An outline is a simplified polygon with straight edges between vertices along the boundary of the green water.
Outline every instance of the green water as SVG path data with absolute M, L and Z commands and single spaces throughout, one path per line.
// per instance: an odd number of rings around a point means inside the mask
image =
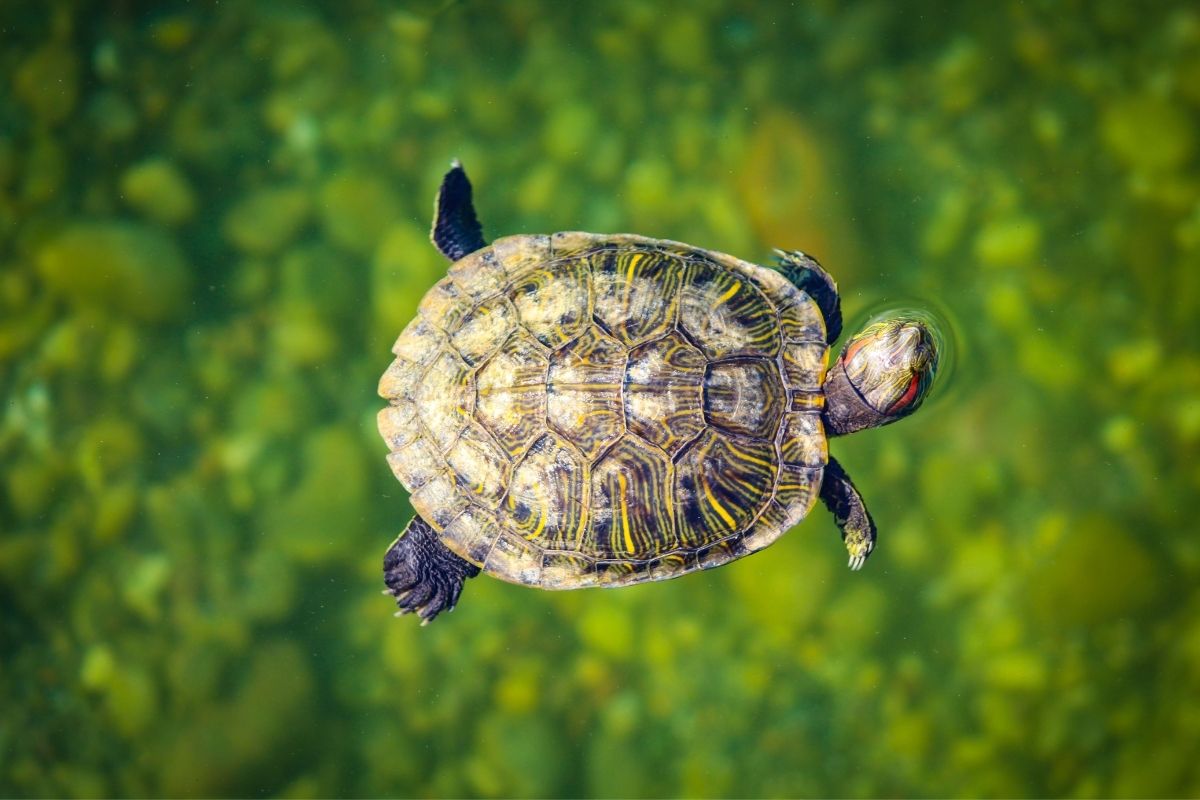
M 0 795 L 817 796 L 1200 795 L 1200 544 L 1195 518 L 1200 480 L 1200 11 L 1188 3 L 511 3 L 361 1 L 324 5 L 4 2 L 0 28 Z M 541 592 L 482 577 L 469 582 L 457 611 L 422 629 L 381 596 L 380 556 L 412 514 L 375 429 L 376 382 L 419 298 L 447 267 L 426 238 L 436 182 L 454 155 L 470 168 L 485 235 L 577 229 L 646 233 L 763 260 L 774 246 L 813 251 L 842 283 L 849 331 L 882 308 L 917 305 L 940 314 L 954 343 L 954 368 L 919 414 L 892 427 L 833 442 L 880 526 L 879 547 L 862 573 L 850 573 L 833 521 L 822 508 L 767 551 L 715 571 L 619 591 Z

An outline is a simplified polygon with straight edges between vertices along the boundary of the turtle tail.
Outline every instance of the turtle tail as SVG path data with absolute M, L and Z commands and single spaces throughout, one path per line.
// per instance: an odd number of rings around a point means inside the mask
M 396 614 L 417 613 L 422 620 L 422 625 L 427 624 L 443 611 L 452 611 L 458 600 L 465 581 L 479 574 L 479 568 L 458 556 L 445 547 L 432 527 L 416 515 L 405 530 L 389 548 L 384 558 L 385 593 L 395 597 L 400 610 Z

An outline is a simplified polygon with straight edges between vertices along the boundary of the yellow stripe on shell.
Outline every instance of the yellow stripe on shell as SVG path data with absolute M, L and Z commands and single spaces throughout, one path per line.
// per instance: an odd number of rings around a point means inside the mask
M 628 507 L 626 499 L 627 491 L 627 481 L 626 476 L 622 473 L 618 473 L 619 495 L 619 500 L 621 511 L 622 527 L 626 552 L 630 554 L 634 554 L 634 543 L 632 539 L 628 515 Z
M 731 299 L 741 289 L 742 283 L 735 280 L 731 287 L 723 294 L 719 297 L 714 305 L 714 308 L 722 305 Z
M 717 500 L 713 495 L 711 489 L 706 481 L 702 481 L 702 483 L 705 495 L 710 504 L 726 523 L 731 530 L 736 528 L 736 522 L 729 513 Z

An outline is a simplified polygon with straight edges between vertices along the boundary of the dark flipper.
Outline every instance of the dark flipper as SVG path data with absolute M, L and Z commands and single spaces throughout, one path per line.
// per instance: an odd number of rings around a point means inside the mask
M 472 187 L 461 164 L 455 160 L 444 177 L 435 204 L 435 218 L 431 234 L 431 239 L 439 251 L 453 262 L 473 252 L 486 246 L 481 227 L 474 210 L 472 200 Z
M 807 293 L 816 302 L 824 317 L 827 330 L 827 343 L 831 344 L 837 340 L 842 328 L 842 316 L 840 304 L 840 297 L 835 281 L 814 258 L 800 251 L 788 251 L 776 250 L 780 271 L 796 286 Z
M 384 560 L 384 577 L 388 593 L 396 597 L 401 613 L 418 613 L 424 625 L 433 620 L 440 612 L 452 610 L 457 602 L 466 579 L 476 576 L 480 570 L 445 547 L 432 527 L 416 515 L 406 529 L 387 551 Z
M 849 566 L 853 570 L 859 570 L 874 548 L 876 537 L 876 527 L 858 491 L 838 461 L 831 457 L 826 467 L 820 497 L 835 518 L 850 556 Z

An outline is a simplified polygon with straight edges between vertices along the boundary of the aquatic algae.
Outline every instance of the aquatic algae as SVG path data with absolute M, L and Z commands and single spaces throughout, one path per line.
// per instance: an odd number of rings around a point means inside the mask
M 162 157 L 155 157 L 133 164 L 122 175 L 120 181 L 120 193 L 126 202 L 149 220 L 167 226 L 179 225 L 191 219 L 196 209 L 195 193 L 188 178 L 174 162 Z
M 44 123 L 52 124 L 61 122 L 70 115 L 78 100 L 80 67 L 78 55 L 64 43 L 52 42 L 37 49 L 20 64 L 12 78 L 14 94 L 28 107 L 35 118 Z
M 825 605 L 833 578 L 833 566 L 829 559 L 819 557 L 829 542 L 814 542 L 816 531 L 807 530 L 818 526 L 802 525 L 776 543 L 773 556 L 781 561 L 776 565 L 767 564 L 760 558 L 743 559 L 728 565 L 723 570 L 730 589 L 740 601 L 745 611 L 767 635 L 778 637 L 783 641 L 790 641 L 802 635 Z
M 1182 110 L 1168 101 L 1150 94 L 1139 94 L 1115 99 L 1104 111 L 1100 126 L 1104 142 L 1112 153 L 1129 167 L 1155 172 L 1160 172 L 1179 167 L 1192 154 L 1195 138 L 1194 127 Z
M 273 356 L 286 363 L 295 366 L 311 366 L 326 362 L 335 351 L 338 345 L 337 335 L 310 303 L 285 303 L 276 310 L 271 331 L 271 339 L 273 346 Z
M 105 381 L 112 385 L 128 378 L 144 354 L 144 344 L 135 326 L 131 324 L 114 323 L 110 325 L 104 338 L 98 358 L 98 374 Z
M 365 255 L 373 251 L 389 227 L 401 216 L 402 208 L 391 185 L 380 177 L 358 170 L 342 171 L 329 178 L 321 188 L 318 211 L 325 231 L 331 241 L 353 253 Z
M 307 193 L 303 188 L 292 186 L 259 187 L 242 197 L 226 214 L 223 229 L 226 238 L 240 250 L 248 254 L 261 256 L 274 254 L 290 243 L 307 221 L 311 211 L 311 203 Z
M 668 212 L 668 208 L 673 199 L 672 187 L 677 179 L 670 167 L 664 160 L 650 158 L 636 161 L 628 165 L 625 172 L 624 198 L 628 204 L 629 213 L 636 214 L 641 219 L 662 219 Z
M 707 21 L 700 18 L 700 10 L 693 8 L 677 16 L 669 27 L 654 37 L 658 55 L 668 66 L 686 72 L 702 72 L 708 65 L 707 55 L 711 50 Z
M 325 321 L 351 325 L 358 324 L 361 298 L 366 286 L 362 268 L 357 266 L 355 260 L 337 249 L 326 244 L 303 244 L 289 248 L 278 263 L 277 294 L 281 302 L 309 306 Z
M 49 287 L 70 301 L 84 307 L 115 310 L 147 322 L 163 322 L 182 312 L 191 287 L 191 272 L 184 256 L 176 243 L 162 231 L 137 223 L 121 221 L 74 222 L 45 243 L 37 254 L 38 272 Z
M 264 524 L 273 546 L 300 562 L 315 563 L 344 552 L 341 542 L 346 538 L 357 538 L 361 529 L 361 507 L 365 500 L 366 474 L 361 446 L 351 433 L 341 428 L 327 428 L 312 432 L 304 441 L 304 472 L 299 481 L 274 507 L 264 509 Z
M 232 690 L 191 711 L 195 718 L 190 726 L 166 732 L 163 743 L 157 748 L 162 760 L 156 791 L 168 795 L 210 795 L 239 794 L 266 776 L 284 769 L 294 770 L 311 751 L 312 728 L 304 723 L 312 707 L 315 680 L 309 658 L 292 641 L 276 639 L 262 642 L 236 672 Z
M 598 120 L 596 113 L 590 106 L 582 104 L 569 104 L 551 111 L 544 130 L 543 139 L 548 153 L 554 157 L 557 162 L 566 163 L 586 160 L 591 150 L 589 146 L 597 128 Z
M 1028 597 L 1031 609 L 1043 621 L 1058 621 L 1070 625 L 1085 625 L 1109 622 L 1122 615 L 1142 613 L 1153 607 L 1162 596 L 1164 585 L 1152 577 L 1161 570 L 1143 544 L 1108 520 L 1089 516 L 1075 522 L 1072 534 L 1064 538 L 1057 552 L 1043 561 L 1031 576 Z
M 143 733 L 151 727 L 159 711 L 160 705 L 159 689 L 149 671 L 143 666 L 130 661 L 119 664 L 103 687 L 105 711 L 117 733 L 126 738 L 131 738 Z
M 137 133 L 139 122 L 138 112 L 129 98 L 118 92 L 107 90 L 102 90 L 92 95 L 87 103 L 85 111 L 87 121 L 98 140 L 108 143 L 117 143 L 127 141 Z
M 286 619 L 296 601 L 298 587 L 297 575 L 285 555 L 268 548 L 260 548 L 251 553 L 244 570 L 244 586 L 241 599 L 246 615 L 251 619 L 269 622 Z
M 114 655 L 109 647 L 102 645 L 93 645 L 85 652 L 80 671 L 80 681 L 84 688 L 91 690 L 101 690 L 111 684 L 118 668 Z
M 162 594 L 168 587 L 168 583 L 171 577 L 171 564 L 169 559 L 161 553 L 145 554 L 136 560 L 125 575 L 121 587 L 122 598 L 127 607 L 144 620 L 151 622 L 158 621 L 162 615 Z
M 922 235 L 922 248 L 927 255 L 936 257 L 948 254 L 959 242 L 966 228 L 971 208 L 970 196 L 964 188 L 955 186 L 942 191 L 935 204 L 933 212 L 927 222 Z
M 1014 651 L 990 657 L 984 677 L 988 683 L 998 688 L 1026 693 L 1038 692 L 1046 687 L 1048 680 L 1048 669 L 1045 661 L 1036 654 L 1028 651 Z
M 976 257 L 987 266 L 1005 267 L 1033 266 L 1039 256 L 1042 239 L 1041 225 L 1034 218 L 1017 216 L 1009 218 L 1001 218 L 988 221 L 976 236 L 974 249 Z
M 40 134 L 25 153 L 20 190 L 20 197 L 26 202 L 36 205 L 47 203 L 61 191 L 68 175 L 67 154 L 62 144 L 56 139 L 46 134 Z
M 612 659 L 625 660 L 633 651 L 635 636 L 635 624 L 620 605 L 604 608 L 596 607 L 585 609 L 579 623 L 579 635 L 589 648 Z
M 93 536 L 99 544 L 110 544 L 126 534 L 138 510 L 141 498 L 140 489 L 135 480 L 131 479 L 105 488 L 97 502 L 94 519 Z
M 114 415 L 93 420 L 78 438 L 74 458 L 77 469 L 87 487 L 98 490 L 112 480 L 139 468 L 143 461 L 145 450 L 145 436 L 143 431 L 124 418 Z
M 55 491 L 61 481 L 61 467 L 50 461 L 37 460 L 30 458 L 21 458 L 11 463 L 4 476 L 4 484 L 7 502 L 17 518 L 26 521 L 31 521 L 42 515 L 53 501 Z

